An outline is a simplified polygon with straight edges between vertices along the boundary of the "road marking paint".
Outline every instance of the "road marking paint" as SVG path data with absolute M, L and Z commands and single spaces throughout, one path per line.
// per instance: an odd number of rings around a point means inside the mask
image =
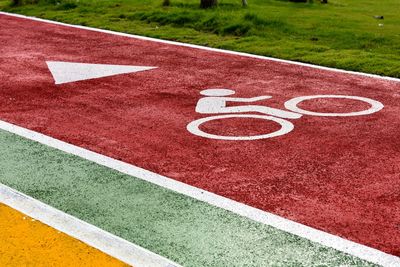
M 0 183 L 0 202 L 17 210 L 58 230 L 87 244 L 103 252 L 130 265 L 137 266 L 171 267 L 179 265 L 152 252 L 98 228 L 74 217 L 58 210 Z
M 246 141 L 264 139 L 276 137 L 286 134 L 290 132 L 294 129 L 294 125 L 290 121 L 270 116 L 263 115 L 247 114 L 248 115 L 240 114 L 231 114 L 227 115 L 220 115 L 207 117 L 203 118 L 193 121 L 187 125 L 187 130 L 193 134 L 201 137 L 219 140 L 242 141 Z M 226 136 L 211 134 L 204 131 L 200 129 L 200 125 L 210 121 L 217 120 L 229 119 L 232 118 L 244 118 L 259 119 L 263 120 L 272 121 L 278 123 L 281 127 L 280 129 L 273 132 L 259 135 L 243 136 Z
M 72 62 L 50 61 L 45 61 L 55 81 L 55 84 L 61 84 L 92 79 L 105 77 L 112 76 L 120 74 L 125 74 L 139 72 L 154 69 L 158 67 L 138 66 L 117 65 L 99 64 L 78 63 Z
M 271 96 L 260 96 L 248 98 L 241 98 L 231 97 L 236 91 L 228 89 L 206 89 L 199 93 L 205 96 L 199 100 L 195 109 L 199 114 L 216 114 L 227 113 L 230 115 L 221 115 L 206 117 L 190 122 L 187 126 L 187 130 L 191 133 L 198 136 L 211 139 L 240 141 L 266 139 L 284 135 L 290 132 L 294 129 L 294 125 L 289 121 L 284 119 L 296 119 L 300 118 L 304 115 L 338 117 L 342 117 L 366 115 L 372 114 L 383 109 L 384 105 L 378 101 L 364 97 L 341 95 L 320 95 L 296 97 L 285 102 L 284 105 L 289 111 L 282 110 L 261 105 L 236 105 L 232 106 L 227 104 L 227 102 L 242 103 L 250 103 L 271 98 Z M 247 118 L 269 120 L 280 124 L 281 128 L 277 131 L 260 135 L 246 136 L 224 136 L 207 133 L 200 129 L 200 125 L 209 121 L 226 119 L 229 118 Z M 365 102 L 371 105 L 369 109 L 360 111 L 344 113 L 326 113 L 314 112 L 298 108 L 299 103 L 304 101 L 320 98 L 349 99 Z M 237 113 L 246 113 L 249 112 L 255 112 L 264 114 L 266 115 L 237 115 Z
M 40 222 L 21 213 L 4 204 L 0 203 L 0 212 L 1 216 L 0 225 L 0 266 L 63 266 L 67 267 L 72 266 L 128 266 L 128 265 L 92 247 Z
M 18 14 L 14 14 L 0 11 L 0 14 L 15 17 L 21 18 L 63 26 L 92 31 L 105 33 L 115 35 L 138 39 L 179 46 L 199 49 L 216 52 L 247 57 L 248 57 L 266 60 L 290 64 L 307 67 L 316 69 L 325 70 L 362 76 L 381 79 L 391 81 L 400 82 L 400 78 L 397 78 L 366 73 L 339 69 L 311 64 L 269 57 L 240 52 L 214 48 L 203 46 L 173 41 L 164 40 L 155 38 L 125 33 L 117 32 L 109 30 L 100 29 L 84 26 L 64 23 L 33 17 Z
M 384 105 L 378 101 L 368 98 L 356 96 L 338 95 L 315 95 L 311 96 L 303 96 L 294 98 L 289 100 L 285 102 L 284 106 L 291 111 L 300 113 L 306 115 L 316 116 L 339 117 L 359 116 L 372 114 L 381 110 L 384 108 Z M 308 100 L 317 99 L 319 98 L 326 98 L 343 99 L 347 99 L 356 100 L 367 103 L 371 106 L 370 108 L 365 110 L 353 112 L 343 113 L 323 113 L 310 111 L 302 109 L 297 106 L 299 103 Z
M 400 258 L 366 246 L 313 228 L 249 206 L 235 201 L 163 176 L 132 165 L 97 153 L 21 127 L 0 120 L 0 129 L 4 130 L 23 137 L 76 156 L 80 157 L 104 166 L 149 182 L 215 206 L 232 212 L 260 223 L 274 227 L 281 230 L 304 238 L 309 240 L 376 264 L 389 267 L 400 266 Z M 107 247 L 107 242 L 97 242 L 99 237 L 102 241 L 113 240 L 113 236 L 101 230 L 76 219 L 85 229 L 76 231 L 75 227 L 64 232 L 81 240 L 86 236 L 85 231 L 90 235 L 94 233 L 95 240 L 87 240 L 98 243 L 91 245 L 119 259 L 127 257 L 132 255 L 126 255 L 126 250 L 111 248 Z M 2 185 L 0 192 L 4 191 L 0 196 L 6 193 L 13 195 L 13 198 L 19 196 L 18 201 L 13 201 L 8 197 L 9 205 L 29 215 L 32 208 L 29 208 L 25 200 L 30 198 L 14 192 Z M 124 240 L 114 237 L 116 243 L 122 247 L 125 243 L 130 246 L 132 252 L 141 251 L 142 248 L 138 248 L 134 245 Z M 63 213 L 63 218 L 73 218 Z M 51 222 L 42 221 L 54 227 Z M 48 211 L 54 211 L 54 209 L 47 207 Z M 38 201 L 31 199 L 36 204 Z M 58 224 L 64 227 L 64 223 Z M 106 246 L 106 250 L 100 249 Z M 98 234 L 99 232 L 105 235 Z

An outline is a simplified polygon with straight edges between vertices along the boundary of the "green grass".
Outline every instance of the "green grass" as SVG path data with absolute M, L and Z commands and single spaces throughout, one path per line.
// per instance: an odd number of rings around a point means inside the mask
M 249 0 L 249 8 L 240 7 L 241 0 L 220 0 L 219 7 L 208 10 L 200 10 L 198 0 L 171 0 L 171 7 L 161 7 L 161 0 L 40 0 L 38 4 L 29 4 L 18 7 L 10 7 L 10 1 L 0 0 L 0 10 L 35 16 L 59 21 L 136 34 L 203 45 L 304 62 L 350 70 L 372 73 L 400 78 L 400 17 L 398 13 L 400 6 L 399 0 L 330 0 L 328 5 L 319 4 L 317 0 L 312 3 L 293 3 L 281 0 Z M 373 19 L 373 15 L 384 15 L 384 20 Z

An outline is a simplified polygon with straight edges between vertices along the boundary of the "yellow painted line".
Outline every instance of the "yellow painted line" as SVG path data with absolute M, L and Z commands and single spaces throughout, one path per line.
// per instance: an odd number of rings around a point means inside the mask
M 0 202 L 0 266 L 98 266 L 128 266 L 128 265 L 82 242 L 52 228 L 5 205 Z

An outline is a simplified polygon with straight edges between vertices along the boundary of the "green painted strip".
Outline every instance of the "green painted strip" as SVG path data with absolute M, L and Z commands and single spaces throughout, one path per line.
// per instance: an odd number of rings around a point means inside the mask
M 220 209 L 127 175 L 122 174 L 96 164 L 0 130 L 0 182 L 103 229 L 170 259 L 185 266 L 374 266 L 366 262 L 322 246 L 262 224 L 257 223 Z

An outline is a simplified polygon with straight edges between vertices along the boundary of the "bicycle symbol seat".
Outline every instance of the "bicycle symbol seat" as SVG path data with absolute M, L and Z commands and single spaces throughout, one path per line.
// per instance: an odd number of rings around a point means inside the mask
M 385 106 L 378 101 L 364 97 L 340 95 L 317 95 L 296 97 L 285 102 L 284 106 L 288 111 L 260 105 L 255 105 L 227 106 L 227 102 L 233 102 L 250 103 L 271 98 L 271 96 L 261 96 L 250 98 L 245 98 L 229 97 L 236 92 L 229 89 L 208 89 L 200 92 L 204 97 L 199 100 L 196 106 L 196 112 L 203 114 L 225 114 L 223 115 L 217 115 L 203 118 L 190 122 L 187 126 L 188 131 L 195 135 L 206 138 L 222 140 L 254 140 L 271 138 L 283 135 L 289 133 L 294 129 L 294 124 L 287 119 L 300 119 L 303 115 L 320 116 L 337 117 L 358 116 L 371 114 L 377 112 Z M 228 119 L 230 118 L 246 118 L 259 119 L 273 121 L 280 124 L 281 128 L 276 131 L 259 135 L 245 136 L 227 136 L 211 134 L 201 130 L 200 126 L 204 123 L 215 120 Z M 360 101 L 370 104 L 370 108 L 365 110 L 345 113 L 329 113 L 315 112 L 302 109 L 297 106 L 304 101 L 319 98 L 325 98 L 348 99 Z M 240 113 L 249 113 L 247 112 L 260 113 L 264 115 L 250 114 L 237 114 Z

